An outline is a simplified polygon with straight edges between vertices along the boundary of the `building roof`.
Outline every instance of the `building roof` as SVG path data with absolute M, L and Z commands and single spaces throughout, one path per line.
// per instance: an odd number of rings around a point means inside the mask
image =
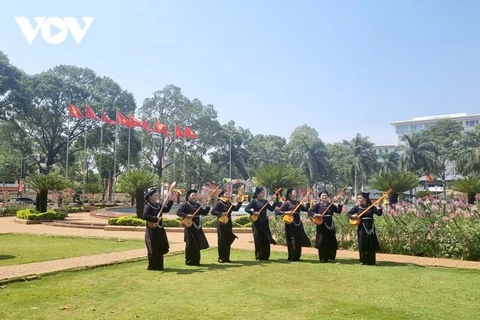
M 415 117 L 411 120 L 407 120 L 390 122 L 390 124 L 394 126 L 398 124 L 402 124 L 420 122 L 431 121 L 433 122 L 438 120 L 447 119 L 468 118 L 480 118 L 480 114 L 468 115 L 465 113 L 458 113 L 454 114 L 450 114 L 433 116 L 418 117 Z

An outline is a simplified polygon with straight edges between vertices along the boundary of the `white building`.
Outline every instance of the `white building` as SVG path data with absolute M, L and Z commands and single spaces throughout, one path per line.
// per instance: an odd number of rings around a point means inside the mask
M 384 144 L 382 145 L 375 145 L 372 147 L 373 151 L 376 155 L 378 155 L 386 153 L 390 153 L 396 151 L 396 145 L 394 144 Z
M 449 119 L 457 121 L 464 127 L 465 131 L 472 130 L 475 126 L 479 124 L 480 118 L 480 114 L 474 115 L 468 115 L 465 113 L 460 113 L 456 114 L 452 114 L 435 116 L 420 117 L 416 117 L 411 120 L 399 121 L 389 123 L 395 127 L 395 131 L 397 135 L 397 144 L 399 144 L 403 134 L 409 134 L 414 132 L 418 132 L 426 129 L 430 127 L 434 124 L 439 120 Z

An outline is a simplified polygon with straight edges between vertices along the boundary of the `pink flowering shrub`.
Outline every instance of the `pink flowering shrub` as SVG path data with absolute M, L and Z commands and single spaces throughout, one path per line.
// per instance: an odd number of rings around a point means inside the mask
M 375 216 L 376 233 L 380 243 L 381 252 L 386 253 L 431 257 L 460 259 L 476 261 L 480 261 L 480 200 L 471 205 L 464 199 L 458 198 L 447 203 L 443 201 L 430 201 L 416 200 L 412 202 L 400 202 L 384 211 L 382 217 Z M 357 227 L 350 225 L 345 213 L 334 215 L 338 243 L 340 248 L 351 250 L 357 250 Z M 271 219 L 271 229 L 274 236 L 280 244 L 285 244 L 285 237 L 284 224 L 281 218 Z M 302 219 L 306 233 L 310 237 L 313 246 L 315 238 L 316 226 L 302 212 Z

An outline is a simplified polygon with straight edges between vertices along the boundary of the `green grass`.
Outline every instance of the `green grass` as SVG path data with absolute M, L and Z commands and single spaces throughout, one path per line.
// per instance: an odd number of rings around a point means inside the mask
M 143 240 L 129 240 L 110 238 L 89 238 L 77 237 L 37 235 L 27 234 L 0 234 L 0 266 L 4 266 L 67 258 L 126 250 L 142 248 L 146 246 Z
M 235 263 L 227 264 L 216 264 L 217 250 L 214 248 L 202 251 L 202 267 L 184 266 L 184 254 L 166 255 L 164 272 L 146 271 L 146 260 L 78 271 L 63 272 L 32 281 L 6 284 L 0 291 L 0 319 L 290 319 L 478 319 L 480 292 L 480 271 L 445 268 L 433 268 L 381 262 L 376 266 L 360 266 L 357 260 L 341 260 L 336 264 L 319 264 L 316 256 L 304 256 L 302 262 L 287 262 L 285 253 L 272 253 L 273 261 L 261 263 L 253 261 L 253 252 L 233 250 L 231 258 Z

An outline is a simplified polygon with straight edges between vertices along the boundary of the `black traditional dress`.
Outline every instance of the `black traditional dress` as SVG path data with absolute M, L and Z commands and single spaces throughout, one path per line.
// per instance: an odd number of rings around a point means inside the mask
M 202 228 L 201 221 L 201 215 L 207 215 L 210 211 L 210 207 L 206 206 L 205 209 L 200 208 L 197 213 L 192 220 L 192 224 L 189 228 L 185 228 L 184 233 L 184 242 L 186 243 L 185 252 L 185 265 L 200 265 L 200 258 L 201 260 L 200 250 L 209 248 L 209 244 L 205 235 Z M 177 212 L 177 216 L 184 218 L 189 214 L 193 214 L 201 205 L 196 202 L 188 201 L 181 205 Z
M 234 207 L 230 201 L 219 200 L 215 205 L 212 210 L 211 214 L 218 217 L 222 216 L 222 212 L 228 212 L 228 220 L 227 224 L 221 224 L 217 219 L 216 225 L 217 229 L 218 243 L 218 260 L 220 263 L 227 262 L 231 262 L 230 257 L 231 245 L 238 237 L 233 233 L 232 228 L 231 211 L 239 211 L 239 210 L 243 202 L 238 202 Z
M 312 207 L 308 211 L 308 215 L 313 218 L 317 214 L 323 214 L 323 222 L 319 227 L 317 224 L 316 231 L 316 235 L 315 246 L 318 250 L 319 258 L 321 262 L 335 261 L 338 248 L 338 245 L 336 237 L 336 232 L 334 223 L 333 218 L 333 213 L 341 213 L 342 209 L 342 204 L 336 205 L 332 204 L 319 202 Z
M 289 224 L 285 224 L 286 239 L 288 252 L 288 261 L 299 261 L 301 257 L 302 251 L 302 247 L 311 247 L 311 242 L 304 229 L 304 227 L 300 217 L 300 211 L 308 211 L 308 206 L 300 205 L 293 215 L 293 223 Z M 296 200 L 287 200 L 279 207 L 275 208 L 276 215 L 284 215 L 285 212 L 292 211 L 296 208 L 299 202 Z
M 270 254 L 271 244 L 276 244 L 276 241 L 273 239 L 269 225 L 269 219 L 267 215 L 267 210 L 274 211 L 279 204 L 280 203 L 274 203 L 272 204 L 268 203 L 258 216 L 257 220 L 252 223 L 252 228 L 254 240 L 255 248 L 255 256 L 256 260 L 269 260 Z M 254 199 L 246 206 L 245 211 L 251 215 L 255 212 L 259 212 L 268 200 L 265 199 Z
M 163 226 L 162 215 L 158 216 L 162 203 L 155 203 L 147 202 L 144 208 L 143 219 L 147 221 L 145 235 L 145 240 L 148 256 L 148 270 L 163 270 L 164 266 L 164 259 L 163 255 L 169 252 L 169 244 L 166 232 Z M 173 204 L 171 199 L 162 210 L 162 214 L 170 211 Z M 150 226 L 149 222 L 155 224 L 155 226 Z
M 360 217 L 360 223 L 357 230 L 358 238 L 358 244 L 360 260 L 362 264 L 374 265 L 376 261 L 376 251 L 380 251 L 380 247 L 376 233 L 374 222 L 374 214 L 380 216 L 384 213 L 381 208 L 376 209 L 375 205 Z M 354 214 L 360 215 L 368 206 L 357 205 L 350 210 L 347 214 L 349 219 Z

